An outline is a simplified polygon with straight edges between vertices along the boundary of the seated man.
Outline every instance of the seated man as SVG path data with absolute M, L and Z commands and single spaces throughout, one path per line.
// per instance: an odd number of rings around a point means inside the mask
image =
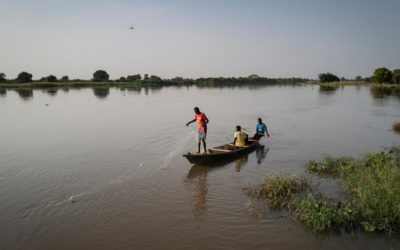
M 268 132 L 267 126 L 263 123 L 261 118 L 258 118 L 258 123 L 256 127 L 256 132 L 254 136 L 253 135 L 253 139 L 258 141 L 261 137 L 266 135 L 268 137 L 270 136 Z
M 241 126 L 236 126 L 236 131 L 234 135 L 234 140 L 233 144 L 238 147 L 242 147 L 246 146 L 246 144 L 248 140 L 248 135 L 245 133 L 241 131 Z

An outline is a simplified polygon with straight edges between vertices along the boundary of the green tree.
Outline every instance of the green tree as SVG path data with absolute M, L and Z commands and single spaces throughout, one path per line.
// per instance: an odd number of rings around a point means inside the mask
M 363 81 L 363 78 L 360 76 L 356 76 L 355 79 L 357 81 Z
M 339 77 L 338 77 L 335 75 L 328 72 L 329 73 L 325 73 L 319 74 L 319 77 L 320 83 L 325 83 L 337 81 L 340 81 Z
M 149 79 L 150 82 L 155 83 L 161 83 L 162 81 L 162 80 L 159 76 L 153 75 L 151 75 Z
M 379 82 L 380 84 L 385 83 L 390 83 L 392 80 L 392 72 L 386 68 L 384 67 L 379 68 L 375 69 L 373 76 L 373 78 L 374 80 Z
M 0 83 L 6 82 L 6 77 L 5 79 L 6 75 L 4 73 L 0 73 Z
M 396 84 L 400 84 L 400 69 L 396 69 L 394 70 L 393 71 L 393 75 L 392 73 L 393 77 L 391 78 L 393 78 L 393 82 Z
M 128 75 L 126 79 L 128 82 L 133 82 L 141 80 L 141 76 L 140 74 L 137 74 L 133 75 Z
M 51 76 L 46 77 L 46 81 L 49 82 L 56 82 L 57 81 L 57 77 L 53 75 L 49 75 Z
M 33 82 L 32 81 L 32 74 L 26 72 L 22 72 L 19 74 L 18 75 L 16 79 L 16 82 L 21 83 Z
M 94 72 L 93 77 L 93 81 L 98 82 L 104 82 L 109 81 L 109 76 L 106 71 L 102 70 L 96 70 L 98 71 Z
M 62 76 L 60 80 L 63 82 L 68 82 L 69 81 L 69 77 L 67 76 L 63 76 L 63 78 Z

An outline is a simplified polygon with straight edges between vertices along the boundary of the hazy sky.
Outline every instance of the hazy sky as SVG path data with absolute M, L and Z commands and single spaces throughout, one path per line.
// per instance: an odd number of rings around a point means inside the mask
M 33 74 L 35 79 L 51 74 L 58 76 L 68 75 L 72 78 L 90 78 L 95 70 L 104 69 L 114 78 L 129 74 L 155 74 L 162 77 L 243 76 L 254 74 L 270 77 L 283 77 L 296 76 L 317 78 L 318 73 L 329 72 L 350 78 L 360 75 L 369 76 L 376 67 L 385 66 L 392 70 L 400 67 L 400 0 L 217 0 L 179 1 L 155 0 L 0 0 L 0 72 L 4 72 L 8 78 L 14 78 L 20 71 L 27 71 Z M 128 28 L 132 25 L 136 26 L 133 31 Z

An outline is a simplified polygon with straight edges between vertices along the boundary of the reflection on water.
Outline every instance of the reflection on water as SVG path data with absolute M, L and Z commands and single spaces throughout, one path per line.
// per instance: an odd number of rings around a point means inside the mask
M 109 94 L 110 92 L 110 88 L 108 87 L 94 87 L 93 90 L 94 95 L 99 98 L 102 99 L 106 98 Z
M 265 147 L 265 145 L 260 145 L 260 146 L 256 148 L 256 150 L 257 164 L 259 165 L 264 161 L 268 153 L 269 149 L 268 147 Z
M 206 213 L 207 211 L 207 197 L 209 184 L 208 181 L 208 177 L 212 172 L 216 172 L 221 170 L 227 168 L 233 164 L 235 171 L 239 173 L 243 168 L 249 161 L 249 157 L 254 156 L 254 152 L 235 159 L 232 163 L 232 159 L 227 159 L 224 161 L 220 161 L 215 163 L 211 163 L 206 165 L 198 164 L 193 165 L 187 175 L 187 179 L 190 183 L 194 183 L 196 191 L 195 190 L 195 195 L 193 212 L 196 219 L 201 221 Z M 258 165 L 265 160 L 269 149 L 264 146 L 265 145 L 261 145 L 256 148 L 255 156 L 256 156 Z
M 240 172 L 241 168 L 248 162 L 248 157 L 247 155 L 240 158 L 236 159 L 235 160 L 234 162 L 235 166 L 235 170 L 238 172 Z
M 6 89 L 0 88 L 0 96 L 2 96 L 6 95 Z
M 392 87 L 371 87 L 370 90 L 370 92 L 373 98 L 379 99 L 383 99 L 383 98 L 392 96 L 400 98 L 400 88 L 396 87 L 390 88 Z
M 47 88 L 49 89 L 45 89 L 44 92 L 45 92 L 50 96 L 55 96 L 57 94 L 58 88 Z
M 214 169 L 211 167 L 204 166 L 198 165 L 196 165 L 191 168 L 187 177 L 187 179 L 191 180 L 191 182 L 195 182 L 195 199 L 193 212 L 196 219 L 198 220 L 202 220 L 204 213 L 205 215 L 206 209 L 206 202 L 207 198 L 208 188 L 207 178 L 208 172 L 212 171 Z
M 327 94 L 331 94 L 335 93 L 335 91 L 339 88 L 338 86 L 328 85 L 319 85 L 319 92 L 322 93 Z
M 17 91 L 20 97 L 24 100 L 28 100 L 32 98 L 33 98 L 33 91 L 32 89 L 24 88 L 18 88 Z

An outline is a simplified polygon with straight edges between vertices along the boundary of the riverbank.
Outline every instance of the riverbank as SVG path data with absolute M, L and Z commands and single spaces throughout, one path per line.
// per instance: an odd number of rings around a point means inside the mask
M 304 191 L 308 184 L 304 178 L 271 176 L 267 178 L 257 187 L 248 187 L 244 189 L 253 196 L 265 199 L 271 209 L 282 208 L 287 209 L 293 218 L 303 224 L 312 231 L 321 232 L 344 229 L 352 231 L 358 229 L 368 232 L 400 233 L 400 189 L 398 184 L 400 180 L 400 147 L 396 146 L 386 151 L 367 154 L 361 158 L 341 157 L 325 157 L 321 162 L 309 161 L 306 167 L 309 172 L 324 178 L 334 178 L 345 189 L 346 193 L 342 200 L 328 200 L 320 190 L 310 190 Z
M 373 82 L 355 81 L 342 81 L 326 83 L 320 83 L 317 81 L 308 81 L 307 84 L 314 85 L 316 85 L 327 88 L 336 88 L 344 86 L 365 86 L 375 88 L 385 88 L 396 89 L 396 88 L 400 89 L 400 84 L 381 84 L 377 82 Z
M 178 87 L 185 86 L 214 87 L 246 86 L 257 86 L 280 85 L 290 85 L 307 83 L 308 79 L 298 78 L 277 78 L 255 77 L 243 77 L 233 78 L 235 77 L 227 78 L 222 77 L 216 78 L 207 78 L 189 79 L 181 78 L 163 79 L 156 77 L 151 77 L 145 79 L 130 81 L 113 80 L 107 81 L 92 81 L 82 80 L 60 81 L 51 82 L 43 81 L 34 81 L 22 83 L 11 81 L 0 83 L 0 88 L 62 88 L 69 87 L 73 88 L 86 87 L 155 87 L 174 86 Z

